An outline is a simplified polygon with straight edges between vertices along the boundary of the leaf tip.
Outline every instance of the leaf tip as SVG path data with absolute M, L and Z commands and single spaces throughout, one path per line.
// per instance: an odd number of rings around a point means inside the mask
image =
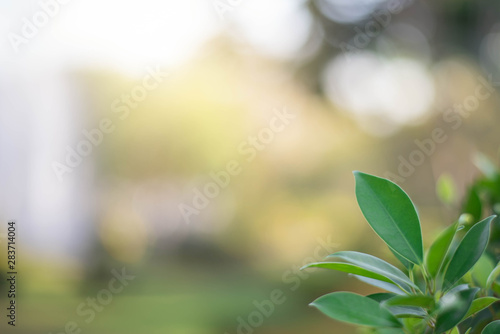
M 497 218 L 497 215 L 492 215 L 488 217 L 483 220 L 482 222 L 487 222 L 488 225 L 490 225 L 492 221 L 496 218 Z

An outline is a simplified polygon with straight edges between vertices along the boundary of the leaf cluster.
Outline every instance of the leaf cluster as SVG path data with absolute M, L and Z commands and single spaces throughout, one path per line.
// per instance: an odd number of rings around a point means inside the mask
M 348 273 L 363 282 L 381 289 L 385 292 L 364 296 L 350 292 L 332 292 L 317 299 L 310 304 L 332 319 L 365 327 L 371 333 L 388 334 L 417 333 L 475 333 L 476 329 L 468 326 L 472 316 L 490 307 L 499 300 L 494 291 L 500 288 L 495 279 L 500 275 L 500 264 L 490 265 L 484 254 L 489 242 L 491 222 L 495 219 L 493 215 L 467 227 L 459 220 L 441 232 L 426 251 L 424 250 L 420 220 L 416 208 L 407 194 L 396 184 L 386 179 L 359 172 L 354 172 L 356 183 L 356 196 L 360 209 L 370 226 L 401 262 L 402 269 L 372 255 L 351 251 L 342 251 L 329 255 L 324 262 L 311 263 L 303 268 L 325 268 Z M 491 321 L 481 332 L 485 334 L 500 333 L 500 321 Z

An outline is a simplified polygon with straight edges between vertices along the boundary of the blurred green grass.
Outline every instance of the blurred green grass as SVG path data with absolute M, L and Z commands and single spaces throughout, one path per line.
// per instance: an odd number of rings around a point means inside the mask
M 311 293 L 320 294 L 333 286 L 335 275 L 313 275 L 306 279 L 297 290 L 293 291 L 277 277 L 273 279 L 255 272 L 227 269 L 210 271 L 194 267 L 190 268 L 169 265 L 162 267 L 143 267 L 126 271 L 137 276 L 122 292 L 114 296 L 111 304 L 103 306 L 102 312 L 97 312 L 94 320 L 87 325 L 85 318 L 76 314 L 77 307 L 89 297 L 94 298 L 100 290 L 107 287 L 107 282 L 112 276 L 104 277 L 99 281 L 61 283 L 54 280 L 41 280 L 36 283 L 36 276 L 21 280 L 19 288 L 17 333 L 29 334 L 34 333 L 64 333 L 65 324 L 74 320 L 84 333 L 103 334 L 171 333 L 186 334 L 237 333 L 237 318 L 241 316 L 246 319 L 251 312 L 256 311 L 252 301 L 260 302 L 269 298 L 269 294 L 275 289 L 283 290 L 286 300 L 283 304 L 275 306 L 275 311 L 254 331 L 261 333 L 301 333 L 307 328 L 315 327 L 323 329 L 331 327 L 332 323 L 307 306 L 310 301 Z M 0 329 L 4 332 L 8 327 L 2 322 Z M 221 280 L 221 274 L 227 279 Z

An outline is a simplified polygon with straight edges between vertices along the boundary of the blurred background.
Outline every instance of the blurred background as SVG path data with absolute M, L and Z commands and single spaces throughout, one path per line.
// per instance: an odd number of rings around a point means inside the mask
M 7 260 L 0 261 L 1 333 L 53 333 L 132 334 L 143 333 L 204 334 L 357 333 L 355 329 L 330 320 L 307 305 L 318 296 L 336 290 L 350 290 L 365 294 L 376 291 L 340 273 L 323 271 L 299 272 L 298 268 L 341 249 L 368 252 L 397 263 L 363 218 L 354 198 L 353 169 L 391 178 L 403 187 L 418 206 L 427 246 L 439 230 L 456 219 L 465 191 L 479 173 L 472 158 L 478 151 L 498 162 L 500 105 L 496 91 L 500 83 L 500 2 L 492 0 L 183 0 L 85 0 L 0 0 L 0 257 L 6 259 L 7 220 L 17 220 L 18 315 L 16 328 L 6 325 Z M 445 206 L 436 194 L 436 181 L 443 175 L 455 185 Z

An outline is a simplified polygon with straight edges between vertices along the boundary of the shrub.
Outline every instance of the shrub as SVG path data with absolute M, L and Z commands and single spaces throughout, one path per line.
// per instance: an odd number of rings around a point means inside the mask
M 415 206 L 405 192 L 396 184 L 386 179 L 359 172 L 354 172 L 356 183 L 356 198 L 363 214 L 369 224 L 404 266 L 402 270 L 387 262 L 371 255 L 352 251 L 342 251 L 329 255 L 326 262 L 311 263 L 303 268 L 320 268 L 331 269 L 351 274 L 361 281 L 386 291 L 365 296 L 349 292 L 333 292 L 317 299 L 310 304 L 333 319 L 365 327 L 368 333 L 390 334 L 405 333 L 471 333 L 478 333 L 482 329 L 467 326 L 469 318 L 489 307 L 499 299 L 493 296 L 497 276 L 500 275 L 500 264 L 494 269 L 479 265 L 488 243 L 491 223 L 495 216 L 491 216 L 476 223 L 465 226 L 463 218 L 444 229 L 424 254 L 421 226 Z M 500 321 L 490 322 L 481 333 L 500 333 Z

